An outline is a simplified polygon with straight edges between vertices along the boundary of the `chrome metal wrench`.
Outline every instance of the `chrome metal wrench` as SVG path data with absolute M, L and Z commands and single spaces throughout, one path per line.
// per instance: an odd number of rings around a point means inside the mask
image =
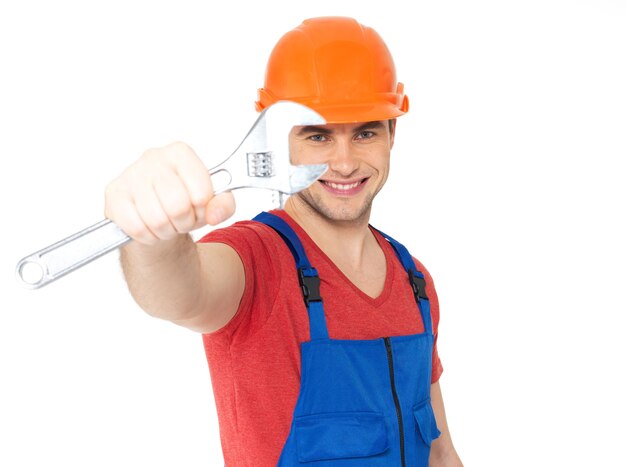
M 303 190 L 319 178 L 327 169 L 326 164 L 312 165 L 291 165 L 290 158 L 288 135 L 292 127 L 302 125 L 322 125 L 326 121 L 317 113 L 308 107 L 289 101 L 279 101 L 263 111 L 237 149 L 223 162 L 209 170 L 213 177 L 214 190 L 216 194 L 240 188 L 265 188 L 289 195 Z M 32 289 L 39 288 L 122 246 L 131 240 L 116 224 L 106 219 L 21 259 L 16 266 L 16 275 L 19 282 L 26 287 Z

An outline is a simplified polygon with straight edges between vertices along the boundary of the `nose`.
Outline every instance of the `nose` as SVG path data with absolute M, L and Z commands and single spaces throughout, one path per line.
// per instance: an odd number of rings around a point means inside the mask
M 340 138 L 336 140 L 332 154 L 328 161 L 329 169 L 342 176 L 343 177 L 348 177 L 358 171 L 359 167 L 359 161 L 355 149 L 352 145 L 350 140 L 345 140 Z

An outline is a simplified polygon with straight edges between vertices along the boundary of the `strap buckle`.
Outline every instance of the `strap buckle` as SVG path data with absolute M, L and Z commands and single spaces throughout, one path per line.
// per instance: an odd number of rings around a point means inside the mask
M 309 267 L 300 267 L 298 270 L 298 276 L 304 300 L 307 307 L 308 308 L 310 302 L 321 302 L 322 298 L 320 294 L 320 280 L 315 268 Z
M 424 299 L 429 300 L 426 292 L 426 282 L 424 276 L 421 277 L 421 272 L 419 277 L 415 271 L 411 269 L 409 272 L 409 277 L 412 288 L 415 295 L 418 299 Z

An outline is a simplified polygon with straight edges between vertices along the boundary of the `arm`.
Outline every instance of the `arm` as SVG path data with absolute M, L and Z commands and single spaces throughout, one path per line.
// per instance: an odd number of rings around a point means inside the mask
M 210 177 L 207 170 L 191 148 L 179 142 L 165 147 L 147 151 L 106 188 L 105 215 L 135 240 L 122 248 L 121 258 L 124 274 L 133 298 L 150 315 L 171 321 L 200 332 L 211 332 L 225 325 L 235 313 L 244 289 L 244 270 L 240 259 L 233 249 L 223 244 L 196 244 L 188 233 L 207 224 L 215 225 L 234 214 L 234 199 L 230 193 L 214 196 Z
M 434 467 L 462 467 L 463 465 L 453 445 L 447 423 L 442 394 L 439 381 L 431 385 L 431 401 L 437 424 L 441 434 L 432 444 L 430 457 L 429 466 Z

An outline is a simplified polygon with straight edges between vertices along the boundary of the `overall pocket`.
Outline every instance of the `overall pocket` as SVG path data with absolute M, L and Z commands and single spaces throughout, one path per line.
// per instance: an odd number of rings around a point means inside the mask
M 427 446 L 430 447 L 433 440 L 439 437 L 441 434 L 436 424 L 436 420 L 434 414 L 431 403 L 430 398 L 429 398 L 413 407 L 413 413 L 416 423 L 416 428 L 420 435 L 420 437 Z
M 295 435 L 298 459 L 301 462 L 308 462 L 338 459 L 371 457 L 384 452 L 388 449 L 388 436 L 384 418 L 382 414 L 371 412 L 346 412 L 340 413 L 319 414 L 299 417 L 295 420 Z

